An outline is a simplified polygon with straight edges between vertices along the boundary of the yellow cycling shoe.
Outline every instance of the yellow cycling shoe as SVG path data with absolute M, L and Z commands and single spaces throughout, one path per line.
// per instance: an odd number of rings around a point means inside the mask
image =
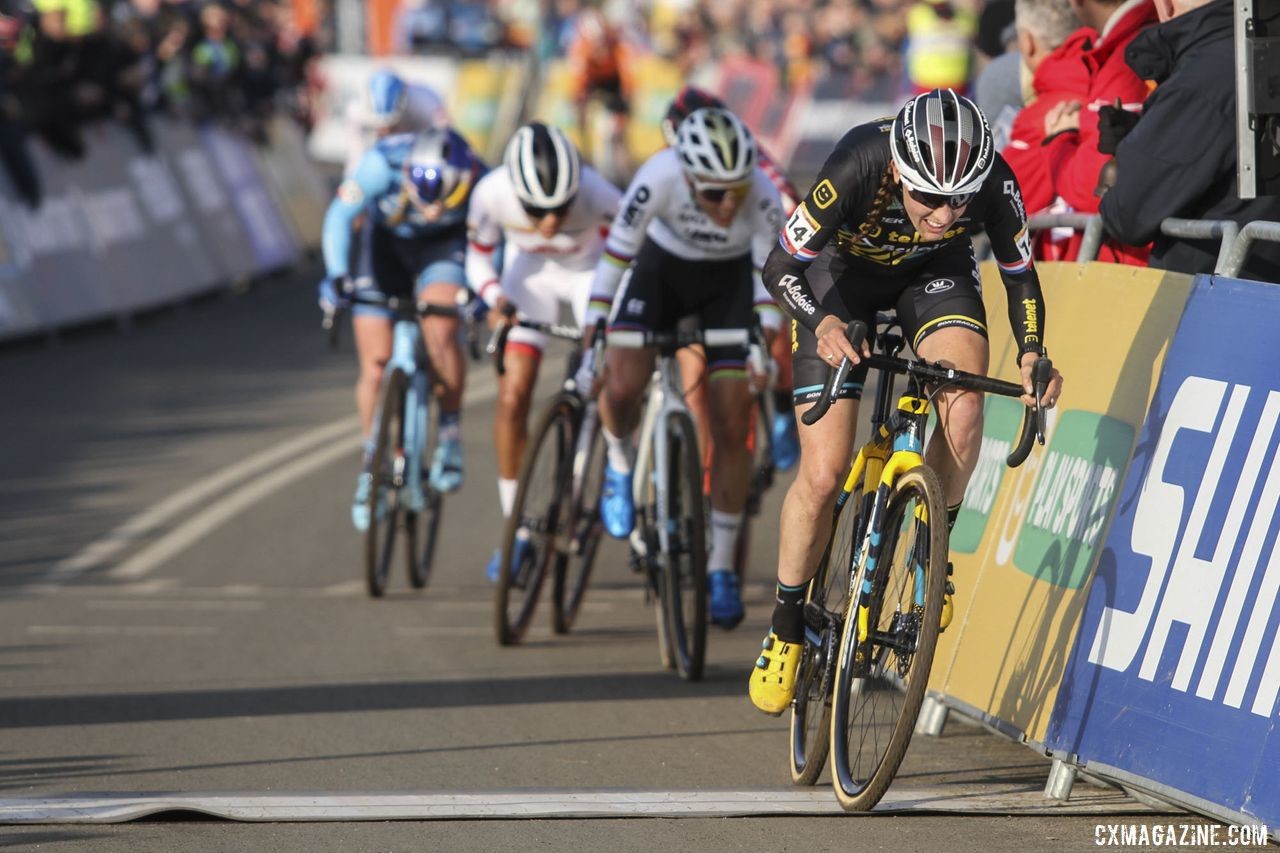
M 751 674 L 749 689 L 751 701 L 760 711 L 773 716 L 780 716 L 791 703 L 795 692 L 795 682 L 802 651 L 802 644 L 784 642 L 771 630 L 763 642 L 762 651 Z
M 939 624 L 939 633 L 944 632 L 951 622 L 953 617 L 953 597 L 955 593 L 955 588 L 954 583 L 949 579 L 953 572 L 953 565 L 949 562 L 947 566 L 947 571 L 948 579 L 946 583 L 943 606 L 941 612 Z

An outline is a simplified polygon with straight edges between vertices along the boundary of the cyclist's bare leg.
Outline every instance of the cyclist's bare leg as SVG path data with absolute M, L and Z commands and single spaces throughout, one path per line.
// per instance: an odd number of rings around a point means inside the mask
M 983 422 L 983 396 L 980 392 L 948 387 L 934 397 L 940 429 L 935 430 L 926 451 L 926 461 L 938 474 L 943 483 L 948 507 L 956 507 L 962 502 L 966 487 L 977 463 L 981 446 Z M 989 364 L 989 345 L 985 338 L 970 329 L 950 327 L 936 331 L 920 342 L 917 353 L 924 360 L 941 362 L 947 366 L 974 373 L 986 374 Z
M 422 328 L 425 345 L 435 371 L 435 380 L 440 386 L 439 397 L 442 412 L 457 412 L 460 408 L 466 369 L 466 363 L 459 337 L 460 319 L 434 316 L 422 319 Z M 461 284 L 438 282 L 424 286 L 418 300 L 427 303 L 454 306 Z
M 801 450 L 797 475 L 784 499 L 780 521 L 778 575 L 780 583 L 794 587 L 805 583 L 813 576 L 830 532 L 832 506 L 852 458 L 858 407 L 858 400 L 843 399 L 836 401 L 826 415 L 814 425 L 797 424 Z M 796 408 L 797 418 L 811 406 L 807 404 Z
M 653 350 L 608 348 L 605 355 L 607 371 L 604 390 L 600 397 L 600 416 L 604 428 L 615 437 L 627 440 L 638 425 L 644 390 L 653 372 L 655 357 Z
M 533 388 L 536 381 L 540 360 L 530 347 L 508 347 L 504 355 L 505 372 L 499 379 L 497 412 L 494 423 L 494 437 L 498 460 L 498 472 L 500 479 L 517 480 L 527 438 L 527 421 Z
M 746 378 L 712 378 L 707 396 L 710 404 L 710 428 L 712 444 L 711 479 L 712 489 L 710 499 L 712 509 L 727 513 L 742 514 L 751 470 L 751 461 L 747 446 L 747 433 L 751 425 L 753 398 Z
M 385 317 L 354 314 L 352 320 L 353 333 L 360 369 L 355 388 L 355 398 L 363 435 L 367 441 L 372 429 L 372 423 L 384 370 L 391 356 L 393 338 L 392 325 Z

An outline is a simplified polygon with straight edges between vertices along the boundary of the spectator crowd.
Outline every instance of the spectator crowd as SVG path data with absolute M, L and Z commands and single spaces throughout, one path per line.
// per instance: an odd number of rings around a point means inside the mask
M 94 121 L 115 120 L 128 129 L 142 151 L 153 148 L 152 116 L 165 115 L 199 122 L 216 121 L 262 140 L 267 118 L 281 111 L 306 124 L 311 119 L 306 84 L 309 60 L 318 53 L 315 38 L 303 30 L 290 3 L 267 0 L 0 0 L 0 154 L 16 191 L 32 207 L 40 202 L 40 180 L 29 153 L 28 136 L 39 136 L 54 152 L 67 159 L 81 159 L 92 138 L 85 128 Z

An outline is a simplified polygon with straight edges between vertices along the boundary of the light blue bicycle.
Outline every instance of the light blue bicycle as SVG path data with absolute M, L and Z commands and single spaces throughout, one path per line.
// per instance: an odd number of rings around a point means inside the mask
M 371 289 L 353 289 L 345 295 L 351 302 L 386 307 L 394 316 L 392 353 L 384 371 L 372 428 L 375 444 L 370 463 L 371 487 L 368 493 L 368 525 L 365 544 L 365 573 L 369 595 L 380 598 L 386 589 L 398 534 L 402 530 L 411 586 L 424 588 L 431 572 L 444 496 L 429 483 L 426 461 L 430 459 L 437 436 L 432 408 L 434 370 L 422 341 L 419 319 L 428 316 L 458 317 L 463 313 L 458 306 L 417 303 L 414 299 L 388 296 Z

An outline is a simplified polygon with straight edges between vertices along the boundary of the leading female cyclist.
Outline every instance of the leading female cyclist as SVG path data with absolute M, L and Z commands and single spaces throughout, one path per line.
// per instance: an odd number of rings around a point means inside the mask
M 1033 404 L 1031 366 L 1044 352 L 1045 307 L 1028 240 L 1025 212 L 1015 176 L 995 149 L 985 117 L 972 101 L 949 90 L 934 90 L 912 98 L 895 117 L 853 127 L 836 145 L 806 197 L 790 217 L 764 268 L 764 282 L 792 320 L 796 414 L 801 414 L 817 399 L 829 369 L 846 356 L 856 365 L 861 356 L 843 334 L 848 320 L 861 319 L 873 329 L 876 310 L 895 309 L 904 334 L 918 357 L 979 374 L 988 372 L 987 323 L 970 236 L 977 227 L 986 228 L 1005 288 L 1027 404 Z M 867 371 L 865 364 L 853 372 L 826 417 L 811 426 L 800 424 L 800 470 L 785 498 L 781 514 L 777 599 L 770 632 L 750 678 L 750 695 L 755 706 L 777 716 L 791 703 L 804 632 L 802 609 L 805 591 L 827 541 L 834 498 L 852 455 L 859 398 Z M 939 423 L 926 450 L 926 462 L 941 476 L 952 525 L 979 454 L 983 417 L 981 393 L 942 388 L 934 398 Z M 1041 402 L 1054 406 L 1062 387 L 1056 370 Z M 945 629 L 951 614 L 949 593 L 941 622 Z

